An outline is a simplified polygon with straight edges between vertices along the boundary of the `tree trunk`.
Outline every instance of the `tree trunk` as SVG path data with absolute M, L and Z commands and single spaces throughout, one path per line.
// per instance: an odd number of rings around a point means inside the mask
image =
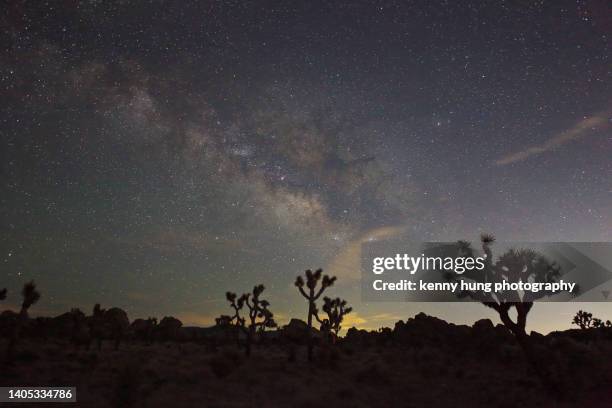
M 525 329 L 526 323 L 526 316 L 532 305 L 520 304 L 516 306 L 517 312 L 517 322 L 515 323 L 511 320 L 508 314 L 509 307 L 501 308 L 498 311 L 501 319 L 504 324 L 514 335 L 525 356 L 528 363 L 534 371 L 540 380 L 543 386 L 549 394 L 556 396 L 560 396 L 560 390 L 558 386 L 549 376 L 546 368 L 537 354 L 533 346 L 531 339 L 527 334 Z
M 557 383 L 551 379 L 545 364 L 538 356 L 534 348 L 531 339 L 523 329 L 523 332 L 515 335 L 519 344 L 525 355 L 528 362 L 540 380 L 546 391 L 551 395 L 557 397 L 561 395 L 561 391 Z
M 314 310 L 314 301 L 310 300 L 309 303 L 308 319 L 307 324 L 308 325 L 307 332 L 307 338 L 308 356 L 308 360 L 310 363 L 313 359 L 313 349 L 312 326 L 312 318 Z M 311 300 L 313 295 L 312 290 L 311 289 Z

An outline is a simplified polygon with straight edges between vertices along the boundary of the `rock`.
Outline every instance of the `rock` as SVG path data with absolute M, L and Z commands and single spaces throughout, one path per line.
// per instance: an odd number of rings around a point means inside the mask
M 308 327 L 307 323 L 299 319 L 292 318 L 289 323 L 282 328 L 282 332 L 281 337 L 283 340 L 293 342 L 293 343 L 304 344 L 307 342 L 307 337 Z M 314 337 L 318 337 L 319 333 L 315 328 L 311 328 L 311 332 Z
M 157 327 L 157 333 L 160 340 L 165 341 L 178 340 L 180 328 L 182 327 L 182 323 L 179 319 L 169 316 L 167 316 L 162 319 Z
M 102 340 L 113 340 L 115 344 L 115 349 L 118 349 L 121 340 L 128 334 L 129 324 L 129 320 L 126 312 L 119 308 L 112 308 L 107 310 L 100 308 L 100 304 L 96 304 L 93 311 L 93 315 L 89 319 L 89 324 L 91 332 L 93 338 L 97 339 L 99 350 L 101 347 Z
M 485 332 L 494 330 L 494 326 L 491 320 L 489 319 L 480 319 L 473 324 L 472 328 L 476 331 L 481 332 Z

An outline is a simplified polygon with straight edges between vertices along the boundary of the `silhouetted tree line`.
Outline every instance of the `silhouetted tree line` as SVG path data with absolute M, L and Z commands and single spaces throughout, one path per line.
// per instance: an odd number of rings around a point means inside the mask
M 69 338 L 76 345 L 89 348 L 92 342 L 97 342 L 97 350 L 101 349 L 103 340 L 112 341 L 116 350 L 129 333 L 132 339 L 149 344 L 155 340 L 175 340 L 180 338 L 182 323 L 174 317 L 165 317 L 160 321 L 153 317 L 134 320 L 131 325 L 125 312 L 118 308 L 103 309 L 97 303 L 89 317 L 77 308 L 54 319 L 59 327 L 70 333 Z M 309 269 L 301 276 L 297 276 L 294 283 L 299 293 L 307 302 L 306 322 L 293 318 L 281 333 L 289 344 L 290 359 L 295 358 L 292 343 L 306 345 L 308 361 L 313 361 L 316 343 L 332 347 L 336 344 L 345 316 L 353 310 L 343 298 L 322 296 L 337 281 L 336 277 L 323 274 L 322 268 L 315 271 Z M 512 249 L 495 258 L 491 249 L 496 239 L 491 235 L 483 234 L 480 241 L 485 257 L 485 268 L 468 270 L 460 277 L 456 274 L 446 274 L 447 279 L 464 279 L 482 282 L 495 282 L 505 279 L 512 281 L 533 279 L 538 282 L 555 282 L 560 276 L 560 267 L 540 254 L 528 249 Z M 558 392 L 558 385 L 552 380 L 546 363 L 542 361 L 536 350 L 533 339 L 526 331 L 527 317 L 537 298 L 549 295 L 546 291 L 524 294 L 520 300 L 515 292 L 491 293 L 466 291 L 459 294 L 460 297 L 469 297 L 496 311 L 505 328 L 510 332 L 524 353 L 526 359 L 548 390 Z M 278 329 L 269 301 L 261 297 L 265 289 L 263 283 L 253 287 L 252 291 L 239 296 L 233 292 L 227 292 L 226 297 L 232 312 L 215 319 L 215 328 L 229 340 L 243 341 L 246 356 L 252 355 L 252 345 L 264 339 L 268 329 Z M 25 284 L 21 293 L 23 299 L 20 312 L 9 316 L 11 320 L 7 353 L 9 359 L 13 355 L 28 317 L 28 309 L 41 298 L 33 281 Z M 475 257 L 476 253 L 469 242 L 459 240 L 456 244 L 431 247 L 427 249 L 428 255 L 445 255 Z M 591 328 L 612 328 L 612 323 L 593 317 L 591 313 L 580 310 L 573 319 L 572 323 L 585 330 Z M 378 334 L 382 338 L 389 337 L 403 327 L 396 324 L 396 329 L 381 329 Z M 1 289 L 0 300 L 7 299 L 7 289 Z M 516 313 L 513 320 L 510 312 L 513 308 Z M 315 321 L 319 324 L 318 330 L 314 327 Z M 359 332 L 352 329 L 353 337 Z
M 580 329 L 585 330 L 592 328 L 612 328 L 612 323 L 610 320 L 604 321 L 598 318 L 593 317 L 592 313 L 587 312 L 579 310 L 574 317 L 572 321 L 572 324 L 579 326 Z
M 324 297 L 323 311 L 328 315 L 321 320 L 316 303 L 326 289 L 334 284 L 337 278 L 322 274 L 322 268 L 313 272 L 309 269 L 305 273 L 305 280 L 301 275 L 296 278 L 295 284 L 301 295 L 308 301 L 307 324 L 303 329 L 299 330 L 304 338 L 307 345 L 307 354 L 309 362 L 313 360 L 314 339 L 313 332 L 313 318 L 320 323 L 320 331 L 329 342 L 334 343 L 345 315 L 351 312 L 352 308 L 348 307 L 346 301 L 339 298 L 332 299 Z M 215 320 L 218 327 L 235 327 L 246 336 L 245 352 L 248 357 L 251 353 L 251 347 L 257 333 L 261 333 L 268 328 L 276 328 L 277 325 L 269 308 L 270 304 L 267 300 L 259 299 L 264 289 L 264 285 L 260 284 L 254 287 L 252 293 L 246 293 L 238 297 L 234 292 L 227 292 L 226 297 L 233 311 L 232 315 L 222 315 Z M 246 318 L 241 314 L 245 304 L 247 307 Z
M 103 309 L 99 303 L 95 305 L 91 315 L 87 316 L 80 309 L 75 308 L 59 316 L 52 318 L 43 318 L 29 319 L 28 312 L 29 308 L 38 301 L 41 296 L 34 282 L 30 281 L 24 285 L 21 293 L 22 297 L 21 309 L 18 313 L 7 311 L 0 314 L 0 335 L 7 338 L 6 361 L 12 361 L 16 353 L 17 348 L 24 332 L 35 337 L 45 339 L 50 336 L 67 338 L 76 346 L 85 346 L 88 350 L 94 341 L 97 345 L 97 349 L 101 350 L 103 341 L 107 340 L 112 342 L 116 351 L 119 347 L 121 342 L 127 338 L 129 332 L 135 340 L 142 340 L 149 344 L 155 339 L 160 340 L 172 340 L 178 338 L 178 331 L 182 325 L 181 321 L 173 317 L 165 317 L 158 323 L 156 318 L 137 319 L 130 325 L 126 312 L 119 308 Z M 3 288 L 0 292 L 0 299 L 4 300 L 7 296 L 7 290 Z
M 251 353 L 251 346 L 257 331 L 261 332 L 267 328 L 273 328 L 278 326 L 273 318 L 273 314 L 268 308 L 270 304 L 266 299 L 259 299 L 264 290 L 264 285 L 261 284 L 254 287 L 252 293 L 246 293 L 237 298 L 237 294 L 230 292 L 226 292 L 226 298 L 234 312 L 232 316 L 223 315 L 216 319 L 217 325 L 229 327 L 233 325 L 241 330 L 246 336 L 246 343 L 245 352 L 248 357 Z M 246 304 L 247 307 L 246 318 L 241 316 L 241 312 Z

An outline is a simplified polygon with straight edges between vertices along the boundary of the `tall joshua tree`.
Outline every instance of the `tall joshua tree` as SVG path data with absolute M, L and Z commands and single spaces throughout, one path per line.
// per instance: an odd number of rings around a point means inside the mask
M 21 293 L 23 298 L 22 304 L 19 315 L 17 317 L 9 342 L 7 351 L 8 357 L 12 356 L 19 338 L 22 326 L 26 321 L 28 317 L 28 309 L 40 299 L 40 294 L 37 290 L 34 281 L 30 281 L 24 285 Z
M 312 361 L 313 357 L 312 321 L 313 316 L 317 314 L 316 302 L 324 291 L 327 288 L 333 285 L 336 280 L 336 277 L 330 277 L 327 275 L 322 275 L 322 269 L 318 269 L 313 273 L 310 269 L 305 271 L 306 283 L 301 275 L 296 278 L 295 285 L 304 298 L 308 301 L 307 333 L 308 353 L 308 361 Z M 317 289 L 319 281 L 321 281 L 321 286 Z M 306 285 L 306 290 L 304 289 L 304 285 Z
M 251 351 L 251 346 L 256 333 L 259 330 L 276 327 L 276 322 L 274 321 L 273 314 L 269 309 L 270 304 L 267 300 L 259 298 L 265 289 L 264 285 L 261 284 L 254 287 L 252 293 L 246 293 L 238 297 L 235 293 L 229 292 L 226 293 L 226 298 L 234 311 L 232 316 L 223 315 L 216 319 L 218 325 L 235 325 L 246 334 L 246 343 L 245 354 L 250 357 Z M 241 311 L 245 305 L 248 309 L 247 317 L 241 317 Z
M 21 316 L 27 317 L 27 312 L 31 306 L 37 302 L 40 298 L 40 294 L 37 290 L 34 281 L 30 281 L 23 286 L 22 293 L 23 300 L 20 312 Z
M 459 275 L 453 272 L 443 272 L 449 280 L 460 280 L 480 282 L 500 283 L 504 281 L 515 282 L 557 282 L 561 274 L 559 265 L 550 261 L 543 255 L 530 249 L 511 249 L 504 253 L 494 260 L 491 247 L 495 241 L 494 235 L 484 234 L 481 237 L 481 244 L 485 257 L 484 268 L 467 270 L 463 274 Z M 527 359 L 541 379 L 544 385 L 552 391 L 556 388 L 551 381 L 533 348 L 532 342 L 526 332 L 526 324 L 528 314 L 532 308 L 534 300 L 554 293 L 548 291 L 530 292 L 521 293 L 509 290 L 501 292 L 465 291 L 459 293 L 459 297 L 469 297 L 496 311 L 505 327 L 511 331 L 525 354 Z M 453 245 L 444 245 L 434 246 L 427 251 L 429 255 L 441 255 L 469 257 L 474 258 L 478 256 L 469 242 L 460 241 Z M 514 321 L 510 316 L 510 311 L 514 308 L 517 313 Z
M 265 330 L 265 328 L 273 328 L 277 326 L 272 313 L 268 308 L 270 304 L 267 300 L 259 298 L 265 288 L 263 284 L 259 284 L 253 288 L 252 294 L 246 294 L 245 303 L 249 310 L 248 316 L 249 320 L 246 354 L 250 356 L 251 344 L 256 332 L 259 330 Z
M 352 308 L 347 306 L 347 301 L 339 298 L 332 299 L 328 297 L 324 297 L 324 304 L 322 309 L 328 317 L 321 320 L 318 315 L 318 311 L 315 310 L 315 318 L 321 325 L 322 331 L 329 332 L 332 336 L 332 341 L 335 342 L 345 315 L 349 314 L 352 310 Z

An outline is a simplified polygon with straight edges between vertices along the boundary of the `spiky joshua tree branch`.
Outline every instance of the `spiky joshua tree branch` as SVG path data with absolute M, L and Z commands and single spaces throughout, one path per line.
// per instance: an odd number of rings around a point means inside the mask
M 579 310 L 573 318 L 572 323 L 580 327 L 580 329 L 586 330 L 587 329 L 591 327 L 593 322 L 593 317 L 592 313 L 587 312 L 580 310 Z
M 37 290 L 34 281 L 30 281 L 23 286 L 22 292 L 23 300 L 20 314 L 23 316 L 27 316 L 28 309 L 40 299 L 40 294 Z
M 480 238 L 484 260 L 484 267 L 480 269 L 476 268 L 459 275 L 455 273 L 443 272 L 446 278 L 458 281 L 496 283 L 507 281 L 512 282 L 527 282 L 531 281 L 543 283 L 557 282 L 561 274 L 560 266 L 549 260 L 543 255 L 531 249 L 510 249 L 494 259 L 491 247 L 495 241 L 494 235 L 484 234 Z M 539 355 L 535 352 L 530 339 L 526 332 L 527 317 L 536 299 L 555 293 L 549 291 L 527 292 L 521 294 L 517 291 L 509 290 L 498 292 L 471 291 L 467 290 L 460 293 L 459 297 L 469 297 L 496 311 L 504 325 L 513 333 L 519 344 L 524 351 L 528 360 L 549 390 L 554 390 L 558 388 L 553 382 L 541 363 Z M 458 256 L 473 258 L 478 257 L 477 252 L 467 241 L 460 241 L 455 244 L 447 245 L 435 245 L 430 248 L 428 255 L 437 255 Z M 516 312 L 516 318 L 512 319 L 511 312 L 513 308 Z
M 298 276 L 296 279 L 295 284 L 302 296 L 307 300 L 309 305 L 308 310 L 308 317 L 307 321 L 308 329 L 307 335 L 308 349 L 308 361 L 312 361 L 313 357 L 312 321 L 313 316 L 317 314 L 316 302 L 322 294 L 324 290 L 333 285 L 337 278 L 322 274 L 322 269 L 318 269 L 313 273 L 310 269 L 305 271 L 306 282 L 302 276 Z M 320 281 L 322 283 L 318 289 L 317 287 Z M 303 289 L 305 285 L 307 289 Z
M 23 298 L 22 306 L 8 343 L 7 352 L 7 358 L 10 359 L 14 354 L 15 349 L 19 339 L 22 326 L 25 324 L 28 318 L 28 309 L 39 300 L 41 295 L 37 290 L 34 281 L 30 281 L 24 285 L 21 293 Z M 0 294 L 3 292 L 6 293 L 4 289 Z
M 259 298 L 265 289 L 264 285 L 261 284 L 254 287 L 252 293 L 246 293 L 238 297 L 235 293 L 229 292 L 226 293 L 226 298 L 234 312 L 232 316 L 223 315 L 216 319 L 217 325 L 235 325 L 246 334 L 247 339 L 245 352 L 248 357 L 251 352 L 251 345 L 257 331 L 262 331 L 268 328 L 276 327 L 276 322 L 274 321 L 273 314 L 269 309 L 270 304 L 267 300 Z M 241 312 L 246 304 L 248 310 L 247 317 L 242 317 Z
M 324 304 L 322 308 L 323 312 L 328 316 L 321 320 L 317 310 L 315 310 L 315 318 L 321 325 L 321 331 L 329 333 L 333 343 L 335 343 L 339 332 L 342 329 L 341 324 L 344 320 L 344 316 L 348 314 L 352 311 L 352 307 L 347 307 L 347 301 L 339 298 L 332 299 L 328 297 L 324 297 Z

